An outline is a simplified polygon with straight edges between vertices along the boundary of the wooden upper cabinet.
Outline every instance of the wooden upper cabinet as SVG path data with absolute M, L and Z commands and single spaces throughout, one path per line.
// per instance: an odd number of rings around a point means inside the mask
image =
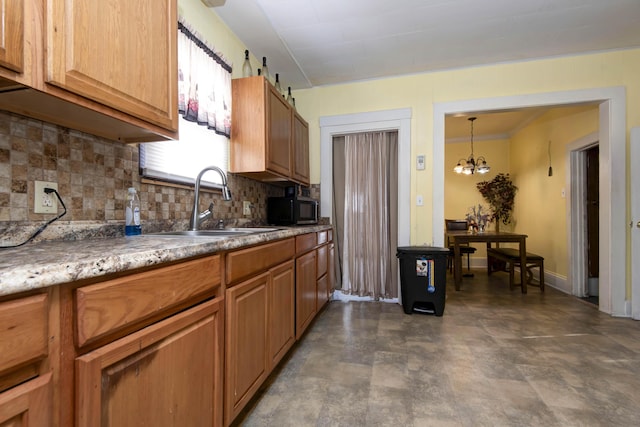
M 271 84 L 262 75 L 232 80 L 232 122 L 230 156 L 230 172 L 238 173 L 257 180 L 269 182 L 293 182 L 309 185 L 308 126 Z
M 42 43 L 37 41 L 42 32 L 37 25 L 39 17 L 41 17 L 41 8 L 36 1 L 18 0 L 0 1 L 0 94 L 33 85 L 34 81 L 42 74 L 38 72 L 37 53 L 42 51 Z M 0 105 L 2 109 L 12 110 L 4 105 Z
M 293 178 L 302 184 L 308 186 L 310 182 L 309 157 L 309 131 L 307 122 L 296 112 L 294 110 L 293 119 Z
M 91 1 L 81 0 L 47 0 L 46 34 L 45 82 L 171 131 L 178 129 L 177 101 L 177 0 L 140 0 L 133 2 L 129 0 Z
M 11 1 L 0 1 L 0 66 L 4 67 L 19 73 L 24 72 L 24 0 L 13 0 Z
M 287 177 L 291 176 L 292 170 L 292 150 L 291 129 L 292 123 L 291 108 L 284 98 L 276 91 L 274 87 L 267 83 L 266 86 L 268 107 L 267 112 L 267 137 L 266 141 L 267 169 L 283 175 Z

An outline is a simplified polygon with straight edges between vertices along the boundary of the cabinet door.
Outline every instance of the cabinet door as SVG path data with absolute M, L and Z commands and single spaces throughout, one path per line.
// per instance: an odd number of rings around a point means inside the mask
M 295 265 L 293 261 L 289 261 L 271 270 L 271 279 L 269 297 L 269 346 L 270 370 L 274 368 L 295 342 Z
M 327 273 L 317 280 L 317 307 L 316 311 L 319 312 L 324 305 L 328 302 L 329 288 L 329 281 Z
M 292 178 L 304 185 L 308 186 L 310 181 L 309 160 L 309 135 L 308 124 L 298 114 L 294 112 L 293 119 L 293 130 L 292 134 L 293 138 L 293 167 Z
M 76 359 L 76 405 L 78 426 L 161 426 L 222 425 L 222 352 L 224 325 L 224 298 L 217 298 L 194 307 L 100 348 Z
M 11 70 L 21 73 L 23 72 L 24 60 L 24 0 L 0 1 L 0 65 Z
M 46 0 L 46 74 L 45 81 L 71 92 L 172 131 L 177 131 L 177 0 L 121 0 L 99 1 L 73 0 Z
M 329 243 L 328 261 L 327 274 L 329 282 L 328 285 L 328 293 L 329 291 L 328 299 L 330 299 L 332 293 L 335 288 L 335 258 L 334 260 L 335 252 L 335 248 L 334 243 Z
M 52 373 L 44 375 L 20 385 L 0 394 L 0 427 L 45 427 L 51 425 L 52 415 Z
M 268 105 L 267 112 L 268 117 L 267 122 L 267 145 L 266 149 L 267 157 L 267 169 L 285 176 L 289 177 L 292 171 L 291 164 L 292 160 L 291 153 L 291 143 L 292 118 L 289 104 L 282 97 L 270 84 L 266 83 L 267 89 L 267 100 Z
M 316 312 L 317 285 L 316 280 L 316 251 L 311 251 L 306 254 L 301 256 L 296 259 L 296 339 L 300 338 L 313 319 Z
M 316 273 L 318 278 L 319 278 L 327 273 L 328 259 L 328 245 L 323 245 L 317 248 L 317 269 Z
M 252 397 L 266 378 L 268 374 L 267 333 L 268 324 L 267 309 L 269 273 L 265 273 L 241 283 L 227 290 L 226 295 L 227 313 L 226 326 L 225 405 L 225 425 L 229 424 Z

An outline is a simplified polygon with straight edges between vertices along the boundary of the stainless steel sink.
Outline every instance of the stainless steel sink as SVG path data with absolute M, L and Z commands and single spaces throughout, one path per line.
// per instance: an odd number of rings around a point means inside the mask
M 146 234 L 147 236 L 168 237 L 205 237 L 212 238 L 217 237 L 222 238 L 270 232 L 277 231 L 279 228 L 227 228 L 225 229 L 201 230 L 170 231 L 166 232 L 150 233 Z

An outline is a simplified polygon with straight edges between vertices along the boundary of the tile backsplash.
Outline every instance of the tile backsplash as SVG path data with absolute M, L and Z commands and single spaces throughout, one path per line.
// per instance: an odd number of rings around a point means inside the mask
M 124 144 L 10 113 L 0 111 L 0 240 L 3 244 L 14 243 L 26 238 L 53 215 L 33 213 L 34 180 L 58 182 L 58 191 L 67 209 L 66 215 L 51 225 L 39 236 L 38 240 L 57 239 L 75 239 L 123 235 L 124 203 L 128 187 L 134 186 L 138 191 L 141 203 L 142 232 L 187 228 L 193 201 L 193 189 L 189 187 L 161 185 L 141 178 L 138 172 L 138 148 L 136 144 Z M 233 201 L 223 201 L 219 192 L 201 191 L 200 210 L 204 210 L 212 200 L 215 204 L 214 219 L 223 219 L 228 226 L 266 224 L 266 197 L 283 195 L 282 187 L 256 181 L 229 173 L 228 180 L 233 196 Z M 252 203 L 252 215 L 246 218 L 242 213 L 243 200 Z M 319 186 L 311 186 L 311 196 L 319 197 Z M 209 221 L 211 227 L 216 221 Z

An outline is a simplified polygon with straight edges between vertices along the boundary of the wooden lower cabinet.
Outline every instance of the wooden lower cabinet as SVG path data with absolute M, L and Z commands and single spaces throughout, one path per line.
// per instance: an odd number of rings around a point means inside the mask
M 335 288 L 336 279 L 335 272 L 335 246 L 334 242 L 329 244 L 328 263 L 328 269 L 327 271 L 329 283 L 328 285 L 329 291 L 329 299 L 331 295 Z
M 268 375 L 268 306 L 268 289 L 270 274 L 267 272 L 227 289 L 226 294 L 227 311 L 226 322 L 225 408 L 225 425 L 229 425 L 255 393 Z
M 200 304 L 76 358 L 76 426 L 83 426 L 196 426 L 222 426 L 222 384 L 224 316 L 224 299 L 220 297 Z
M 316 311 L 319 312 L 329 300 L 329 282 L 328 275 L 326 274 L 321 277 L 322 278 L 317 279 L 317 306 Z
M 295 342 L 295 266 L 294 261 L 289 261 L 275 268 L 270 271 L 271 277 L 268 308 L 269 308 L 269 352 L 270 370 L 272 370 L 285 355 Z
M 317 301 L 316 312 L 319 312 L 324 306 L 328 300 L 329 290 L 329 283 L 327 274 L 328 262 L 328 253 L 329 245 L 324 244 L 316 249 L 317 263 L 316 273 L 317 277 Z
M 3 393 L 0 393 L 0 427 L 44 427 L 52 425 L 52 373 L 46 374 L 15 387 Z
M 324 305 L 329 302 L 333 290 L 335 286 L 334 265 L 334 256 L 335 252 L 334 245 L 332 242 L 318 248 L 318 276 L 320 276 L 317 281 L 317 311 L 319 312 Z
M 238 415 L 254 395 L 273 369 L 295 343 L 295 284 L 294 239 L 289 239 L 229 253 L 226 260 L 227 276 L 230 281 L 226 291 L 226 315 L 225 418 L 225 425 L 229 425 Z M 246 278 L 238 284 L 234 279 L 239 277 Z M 251 273 L 252 278 L 248 278 L 247 273 Z
M 51 302 L 51 292 L 27 296 L 17 297 L 0 302 L 0 427 L 41 427 L 53 425 L 53 376 L 50 363 L 50 353 L 55 346 L 58 334 L 56 328 L 50 328 L 49 310 L 53 310 Z
M 314 250 L 296 258 L 296 339 L 300 338 L 313 319 L 316 313 L 317 288 L 316 267 L 316 251 Z

